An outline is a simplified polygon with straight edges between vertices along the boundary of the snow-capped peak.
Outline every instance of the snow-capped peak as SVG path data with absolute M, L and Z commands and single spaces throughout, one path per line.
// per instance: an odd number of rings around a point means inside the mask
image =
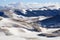
M 60 7 L 59 3 L 54 3 L 56 4 L 52 3 L 47 3 L 49 4 L 45 3 L 46 4 L 34 3 L 36 4 L 32 3 L 33 4 L 27 3 L 26 4 L 21 2 L 19 3 L 11 4 L 7 5 L 11 7 L 11 8 L 20 9 L 26 9 L 24 10 L 29 9 L 30 9 L 34 10 L 32 9 L 37 10 L 40 8 L 45 9 L 47 9 L 43 7 L 46 7 L 50 9 L 59 9 Z

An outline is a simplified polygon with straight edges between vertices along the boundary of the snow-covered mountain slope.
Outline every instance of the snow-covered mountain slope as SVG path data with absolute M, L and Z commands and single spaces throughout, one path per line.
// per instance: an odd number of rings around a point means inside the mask
M 41 20 L 44 20 L 49 18 L 51 18 L 57 15 L 60 15 L 60 9 L 59 9 L 60 7 L 58 5 L 60 4 L 52 4 L 53 5 L 50 4 L 46 6 L 46 4 L 39 6 L 39 7 L 36 7 L 37 9 L 36 11 L 35 8 L 32 8 L 35 7 L 35 5 L 37 5 L 38 6 L 38 4 L 29 4 L 29 6 L 33 5 L 33 7 L 31 8 L 29 7 L 26 9 L 26 6 L 28 6 L 28 4 L 19 3 L 18 6 L 16 6 L 17 4 L 12 4 L 12 7 L 11 4 L 7 6 L 1 6 L 1 9 L 0 9 L 0 16 L 7 17 L 18 20 L 18 19 L 22 19 L 22 18 L 26 20 L 29 20 L 25 22 L 34 22 L 34 21 L 37 21 L 40 20 L 41 21 Z M 18 7 L 18 6 L 23 6 L 22 8 L 21 7 Z M 31 20 L 33 20 L 31 21 Z M 16 6 L 16 7 L 15 6 Z M 13 7 L 14 7 L 14 8 Z M 24 8 L 25 7 L 25 8 Z M 21 9 L 20 8 L 21 8 Z
M 58 30 L 60 30 L 60 25 L 59 24 L 60 24 L 60 20 L 59 19 L 60 19 L 60 9 L 59 9 L 60 7 L 58 6 L 58 4 L 52 4 L 52 5 L 49 4 L 49 5 L 44 4 L 44 5 L 38 5 L 38 4 L 23 4 L 23 3 L 19 3 L 19 4 L 12 4 L 12 5 L 11 4 L 6 6 L 2 6 L 0 7 L 1 9 L 0 9 L 0 29 L 2 32 L 5 33 L 6 35 L 8 35 L 8 36 L 10 35 L 11 36 L 11 35 L 14 35 L 14 36 L 19 36 L 20 38 L 23 38 L 24 40 L 27 39 L 27 40 L 34 40 L 34 39 L 40 40 L 40 36 L 38 36 L 38 34 L 41 34 L 41 33 L 44 34 L 45 33 L 46 35 L 53 35 L 53 33 L 51 33 Z M 43 28 L 43 27 L 50 27 L 53 26 L 56 27 L 59 26 L 59 29 L 56 30 L 56 29 L 53 28 L 53 29 L 51 29 L 49 28 L 48 30 L 47 28 Z M 47 33 L 50 33 L 50 34 Z M 39 24 L 39 23 L 41 23 Z M 51 30 L 53 30 L 51 31 Z M 32 36 L 32 35 L 34 35 Z M 56 25 L 55 25 L 56 24 Z M 54 30 L 53 29 L 54 29 Z M 59 35 L 59 34 L 58 35 Z M 55 36 L 55 35 L 54 35 Z

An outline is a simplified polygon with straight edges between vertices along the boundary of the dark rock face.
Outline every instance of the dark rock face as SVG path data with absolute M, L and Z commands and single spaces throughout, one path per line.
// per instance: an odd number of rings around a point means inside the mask
M 56 15 L 58 16 L 55 16 L 51 18 L 44 20 L 43 20 L 40 22 L 42 26 L 42 27 L 51 28 L 60 28 L 60 15 Z
M 0 12 L 0 16 L 5 17 L 9 17 L 6 15 L 4 15 L 4 12 Z
M 52 10 L 48 9 L 49 10 L 35 10 L 29 11 L 31 10 L 26 10 L 26 14 L 24 14 L 20 11 L 19 10 L 15 10 L 15 12 L 19 15 L 28 16 L 26 17 L 31 17 L 42 16 L 49 16 L 47 17 L 51 16 L 55 16 L 60 14 L 60 10 L 55 10 L 57 9 Z
M 18 15 L 23 15 L 24 17 L 24 14 L 19 10 L 15 10 L 14 12 Z
M 0 12 L 0 16 L 3 16 L 5 14 L 2 12 Z
M 51 38 L 52 37 L 58 37 L 58 33 L 57 35 L 55 34 L 45 34 L 41 33 L 43 34 L 38 34 L 38 36 L 42 36 Z

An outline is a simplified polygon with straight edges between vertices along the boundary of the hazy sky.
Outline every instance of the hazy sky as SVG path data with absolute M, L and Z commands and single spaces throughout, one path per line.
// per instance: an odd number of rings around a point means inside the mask
M 12 3 L 16 3 L 20 2 L 27 3 L 50 3 L 48 2 L 55 3 L 60 3 L 60 0 L 0 0 L 0 5 L 4 5 Z

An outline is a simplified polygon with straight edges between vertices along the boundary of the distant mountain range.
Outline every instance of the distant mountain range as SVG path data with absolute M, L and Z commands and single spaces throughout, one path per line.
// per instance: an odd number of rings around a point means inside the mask
M 45 19 L 43 18 L 43 20 L 41 21 L 42 25 L 49 25 L 49 26 L 52 25 L 49 23 L 56 24 L 56 23 L 51 22 L 53 20 L 54 22 L 57 22 L 58 25 L 58 21 L 60 19 L 59 17 L 60 17 L 60 16 L 57 16 L 60 15 L 60 5 L 59 4 L 51 4 L 51 5 L 46 5 L 46 4 L 42 5 L 41 4 L 39 5 L 38 4 L 23 4 L 23 3 L 20 3 L 19 4 L 17 3 L 17 4 L 10 4 L 6 6 L 0 6 L 0 16 L 3 16 L 3 17 L 9 17 L 8 16 L 4 14 L 4 11 L 11 10 L 14 11 L 15 14 L 24 16 L 24 17 L 40 17 L 40 19 L 42 19 L 42 17 L 41 16 L 47 17 Z M 58 17 L 56 18 L 56 21 L 54 21 L 55 20 L 55 17 Z M 59 23 L 60 23 L 60 20 Z M 47 21 L 47 20 L 49 20 Z M 46 23 L 46 22 L 48 22 Z M 35 7 L 36 6 L 36 7 Z M 54 19 L 54 20 L 53 20 Z M 46 26 L 47 27 L 47 26 Z

